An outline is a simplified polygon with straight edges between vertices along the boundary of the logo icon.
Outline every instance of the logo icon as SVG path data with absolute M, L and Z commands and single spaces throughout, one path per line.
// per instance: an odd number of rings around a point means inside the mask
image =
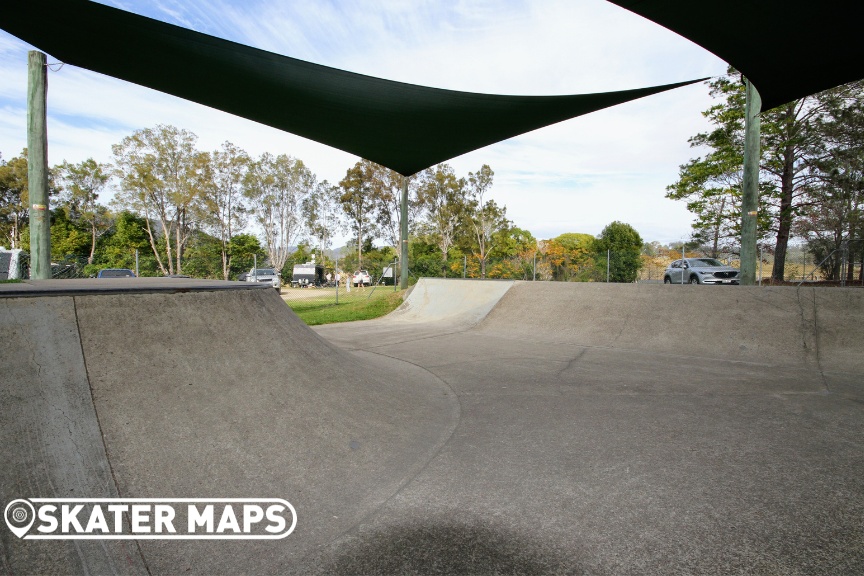
M 7 525 L 12 532 L 21 539 L 29 530 L 33 524 L 36 516 L 34 508 L 30 502 L 26 500 L 21 499 L 12 501 L 8 504 L 5 510 L 4 515 Z

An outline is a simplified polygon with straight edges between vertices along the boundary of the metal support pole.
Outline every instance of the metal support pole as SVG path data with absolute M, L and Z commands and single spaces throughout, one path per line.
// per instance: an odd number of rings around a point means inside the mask
M 402 182 L 402 190 L 400 208 L 400 236 L 401 241 L 400 264 L 400 288 L 404 290 L 408 288 L 408 182 L 409 176 L 404 176 Z
M 467 255 L 463 255 L 463 279 L 467 278 L 466 277 L 467 269 Z
M 532 272 L 533 278 L 532 276 L 532 281 L 536 281 L 536 268 L 537 254 L 535 250 L 533 257 L 533 268 Z
M 848 239 L 844 244 L 841 253 L 841 265 L 840 269 L 841 273 L 841 281 L 840 283 L 841 287 L 845 287 L 848 270 L 849 260 L 849 244 Z
M 140 277 L 139 266 L 139 251 L 137 248 L 135 251 L 135 271 L 136 277 Z
M 610 263 L 611 249 L 607 249 L 607 269 L 606 282 L 609 283 L 610 281 Z
M 741 251 L 740 284 L 745 285 L 754 285 L 756 270 L 756 254 L 757 222 L 759 197 L 760 125 L 761 98 L 758 92 L 749 80 L 745 80 L 746 90 L 744 158 L 742 193 L 741 237 Z
M 28 56 L 28 103 L 27 126 L 28 160 L 28 181 L 29 199 L 31 279 L 51 279 L 51 269 L 50 211 L 49 207 L 48 188 L 47 131 L 47 58 L 45 54 L 37 51 L 29 51 Z
M 257 254 L 253 254 L 253 274 L 254 282 L 258 283 L 257 272 Z
M 762 271 L 763 261 L 762 248 L 760 245 L 758 249 L 759 259 L 759 268 L 758 285 L 761 287 L 762 283 L 763 269 Z

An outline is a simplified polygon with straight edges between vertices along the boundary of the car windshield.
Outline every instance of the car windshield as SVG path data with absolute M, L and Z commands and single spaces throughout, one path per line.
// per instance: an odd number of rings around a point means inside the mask
M 703 259 L 696 259 L 688 261 L 690 266 L 697 267 L 713 267 L 726 266 L 718 260 L 709 258 L 705 258 Z
M 272 268 L 260 268 L 262 269 L 257 269 L 257 274 L 258 275 L 271 275 L 275 274 L 275 270 Z M 255 270 L 253 270 L 252 274 L 255 274 L 256 272 Z

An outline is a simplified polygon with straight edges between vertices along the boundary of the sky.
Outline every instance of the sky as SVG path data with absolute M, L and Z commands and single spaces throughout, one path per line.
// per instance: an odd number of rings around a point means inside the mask
M 496 94 L 545 95 L 590 93 L 643 87 L 722 75 L 727 67 L 722 60 L 680 36 L 604 0 L 261 0 L 100 0 L 105 4 L 194 30 L 307 61 L 387 79 L 440 88 Z M 698 83 L 550 126 L 456 157 L 448 162 L 461 177 L 488 163 L 495 173 L 491 197 L 507 207 L 508 218 L 538 238 L 551 238 L 568 231 L 598 235 L 608 223 L 618 220 L 632 225 L 646 241 L 675 242 L 689 237 L 693 218 L 682 202 L 665 199 L 665 188 L 676 180 L 679 166 L 703 152 L 689 147 L 688 138 L 709 128 L 701 113 L 712 104 L 705 83 Z M 200 150 L 214 150 L 227 140 L 256 156 L 266 152 L 291 155 L 302 160 L 322 180 L 338 183 L 359 158 L 333 148 L 194 103 L 79 68 L 56 65 L 48 74 L 49 165 L 93 159 L 111 162 L 111 146 L 137 130 L 167 123 L 196 133 Z M 26 144 L 26 95 L 27 51 L 33 48 L 0 30 L 0 154 L 7 160 L 19 154 Z

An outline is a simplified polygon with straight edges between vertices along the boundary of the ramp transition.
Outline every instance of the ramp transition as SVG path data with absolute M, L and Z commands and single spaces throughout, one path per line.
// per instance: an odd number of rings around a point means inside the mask
M 0 498 L 4 506 L 13 499 L 70 497 L 109 498 L 280 498 L 291 501 L 298 514 L 298 529 L 284 541 L 24 541 L 1 527 L 3 573 L 269 573 L 296 570 L 304 558 L 352 527 L 393 494 L 429 460 L 454 427 L 459 409 L 448 389 L 427 372 L 398 361 L 373 366 L 332 346 L 305 326 L 271 289 L 209 290 L 201 285 L 153 293 L 79 293 L 73 296 L 50 296 L 50 287 L 42 283 L 43 295 L 0 297 L 0 364 L 5 368 L 0 383 L 0 462 Z M 67 291 L 70 280 L 57 287 Z

